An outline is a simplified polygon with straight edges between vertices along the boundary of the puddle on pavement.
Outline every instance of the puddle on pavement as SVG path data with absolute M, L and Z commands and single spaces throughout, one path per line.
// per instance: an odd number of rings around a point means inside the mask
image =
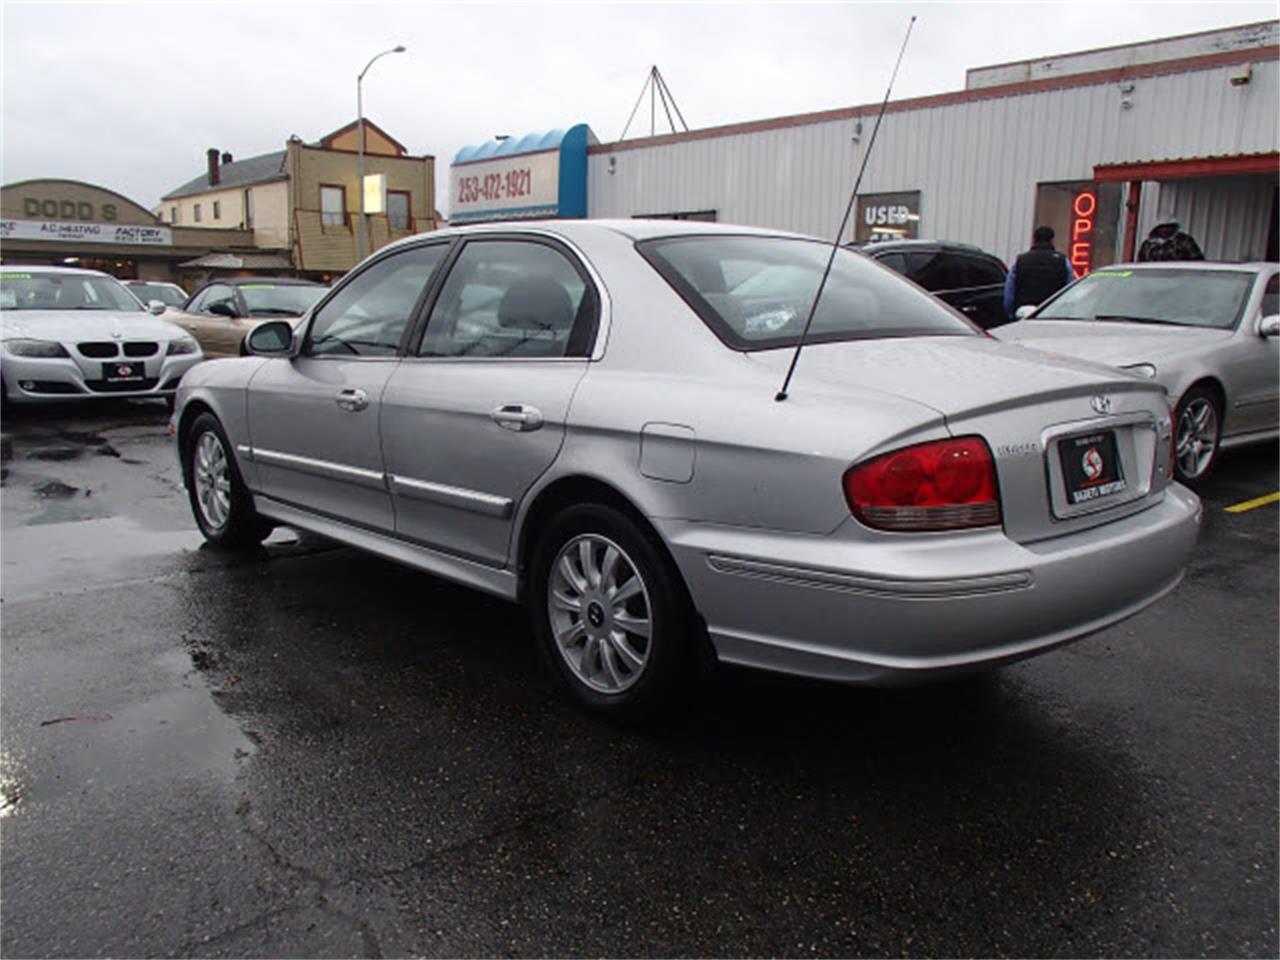
M 175 562 L 174 555 L 196 550 L 204 541 L 197 530 L 156 531 L 147 529 L 130 518 L 121 516 L 85 517 L 83 511 L 91 509 L 92 499 L 83 497 L 64 503 L 52 505 L 26 525 L 5 530 L 1 587 L 5 600 L 91 589 L 119 581 L 187 569 Z M 62 518 L 56 515 L 57 509 L 65 511 Z
M 9 720 L 6 740 L 22 744 L 20 752 L 7 747 L 0 755 L 0 816 L 24 815 L 69 793 L 130 786 L 149 781 L 178 781 L 194 776 L 234 777 L 243 762 L 257 753 L 258 747 L 218 705 L 206 680 L 194 671 L 187 651 L 173 648 L 150 661 L 136 700 L 111 706 L 110 712 L 90 712 L 25 723 L 20 731 Z

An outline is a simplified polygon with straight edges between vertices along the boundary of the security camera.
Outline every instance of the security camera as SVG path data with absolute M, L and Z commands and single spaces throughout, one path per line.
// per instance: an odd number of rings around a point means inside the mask
M 1250 83 L 1252 74 L 1252 64 L 1246 64 L 1241 70 L 1233 74 L 1229 78 L 1231 85 L 1236 86 L 1242 86 Z

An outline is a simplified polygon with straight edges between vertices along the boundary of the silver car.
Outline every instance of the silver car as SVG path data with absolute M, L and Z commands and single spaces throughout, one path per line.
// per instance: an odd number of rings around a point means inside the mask
M 1020 322 L 997 329 L 996 337 L 1027 346 L 1117 366 L 1150 378 L 1166 388 L 1175 405 L 1177 426 L 1177 479 L 1190 484 L 1206 478 L 1222 449 L 1276 438 L 1280 431 L 1280 268 L 1275 262 L 1245 264 L 1165 262 L 1144 264 L 1124 264 L 1095 271 L 1041 305 Z
M 305 528 L 525 605 L 552 672 L 582 704 L 617 715 L 660 709 L 708 653 L 728 662 L 813 677 L 872 684 L 931 678 L 1023 658 L 1110 625 L 1154 601 L 1178 584 L 1201 517 L 1198 498 L 1172 479 L 1171 420 L 1163 389 L 1150 381 L 1079 361 L 1049 358 L 990 338 L 894 272 L 850 251 L 840 251 L 786 400 L 775 400 L 831 247 L 806 238 L 746 228 L 638 220 L 476 226 L 421 235 L 384 248 L 347 275 L 298 326 L 268 322 L 249 335 L 250 357 L 205 363 L 183 380 L 176 417 L 177 443 L 196 521 L 212 544 L 256 544 L 273 523 Z
M 97 271 L 56 267 L 0 266 L 0 396 L 13 403 L 81 401 L 93 397 L 160 398 L 172 403 L 179 380 L 187 370 L 204 358 L 197 342 L 177 326 L 151 314 L 117 279 Z

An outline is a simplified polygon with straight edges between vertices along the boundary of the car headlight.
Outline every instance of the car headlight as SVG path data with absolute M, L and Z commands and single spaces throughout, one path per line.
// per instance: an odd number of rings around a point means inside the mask
M 1139 375 L 1148 379 L 1154 379 L 1157 374 L 1157 369 L 1153 364 L 1147 363 L 1131 364 L 1124 366 L 1120 369 Z
M 195 339 L 188 337 L 183 337 L 169 342 L 166 353 L 170 356 L 192 354 L 198 352 L 198 345 Z
M 12 355 L 29 358 L 48 358 L 69 357 L 67 351 L 57 342 L 26 339 L 11 339 L 4 342 L 5 349 Z

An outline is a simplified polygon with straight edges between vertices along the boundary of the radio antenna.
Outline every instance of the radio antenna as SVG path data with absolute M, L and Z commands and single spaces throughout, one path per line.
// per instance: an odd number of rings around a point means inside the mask
M 775 401 L 785 401 L 788 397 L 788 388 L 814 318 L 819 303 L 851 215 L 862 179 L 890 98 L 892 89 L 916 18 L 913 14 L 910 21 L 870 138 L 841 222 L 832 245 L 829 257 L 781 388 L 775 396 Z

